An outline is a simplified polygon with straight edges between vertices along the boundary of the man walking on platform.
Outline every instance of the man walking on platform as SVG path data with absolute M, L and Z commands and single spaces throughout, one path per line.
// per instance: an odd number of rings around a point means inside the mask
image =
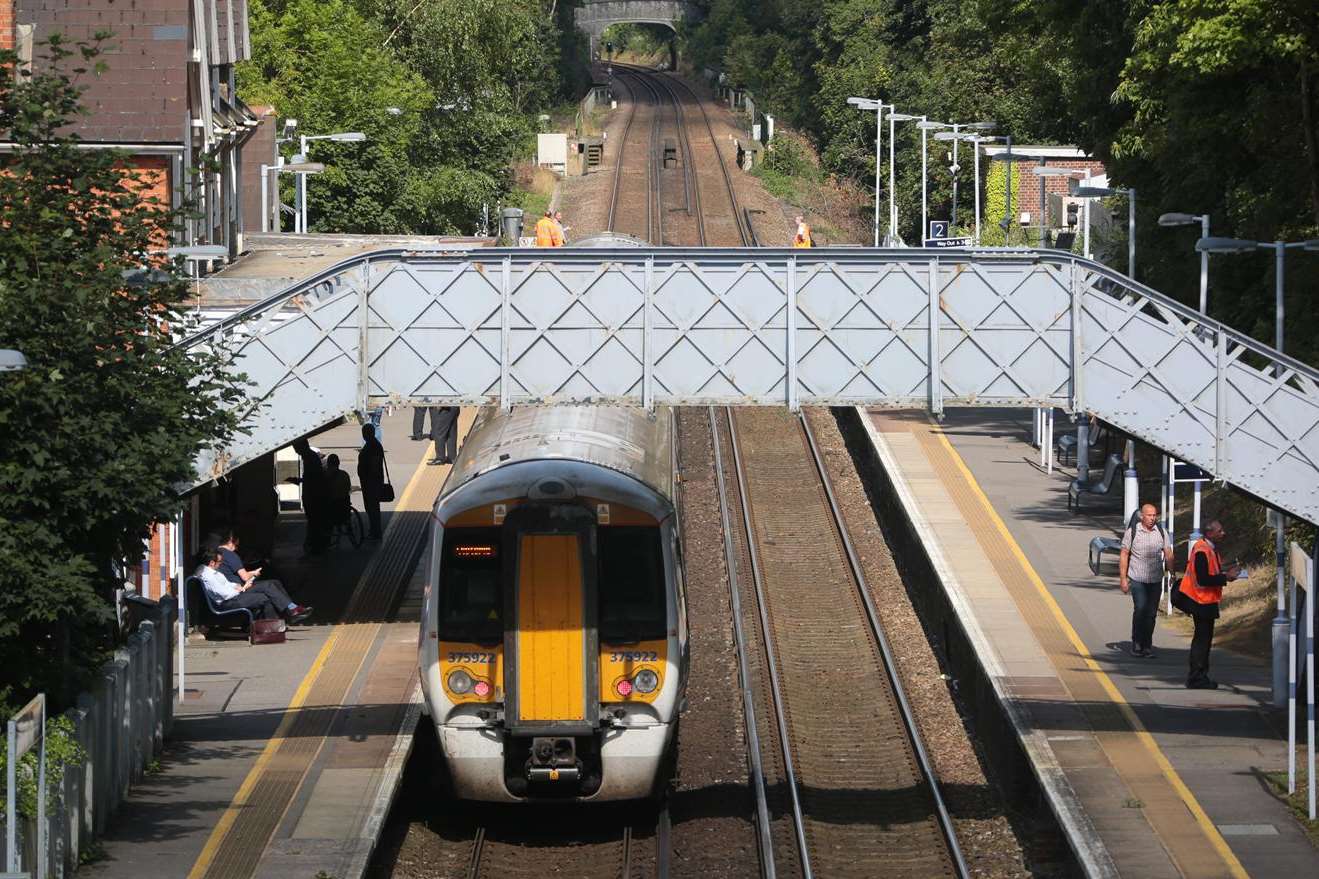
M 1236 578 L 1241 570 L 1239 565 L 1233 564 L 1224 569 L 1217 547 L 1226 535 L 1221 523 L 1216 520 L 1206 526 L 1203 537 L 1195 543 L 1191 550 L 1185 575 L 1173 596 L 1173 605 L 1193 617 L 1194 633 L 1189 655 L 1189 670 L 1186 687 L 1192 689 L 1217 689 L 1218 683 L 1208 677 L 1210 651 L 1223 588 L 1227 581 Z
M 1119 560 L 1119 577 L 1121 592 L 1132 595 L 1133 603 L 1131 652 L 1134 657 L 1153 658 L 1152 638 L 1162 589 L 1163 571 L 1173 563 L 1173 547 L 1167 534 L 1158 522 L 1158 510 L 1151 504 L 1145 504 L 1140 508 L 1138 521 L 1133 522 L 1124 533 Z
M 452 464 L 456 455 L 458 407 L 439 407 L 433 410 L 432 421 L 432 437 L 435 448 L 435 457 L 427 463 L 433 465 Z
M 370 424 L 363 424 L 362 429 L 363 445 L 358 454 L 357 472 L 369 525 L 368 539 L 379 540 L 382 536 L 380 507 L 382 491 L 385 481 L 384 448 L 376 437 L 374 427 Z

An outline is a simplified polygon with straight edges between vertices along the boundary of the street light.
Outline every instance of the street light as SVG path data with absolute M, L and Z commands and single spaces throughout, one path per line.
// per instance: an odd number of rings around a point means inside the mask
M 1136 277 L 1136 191 L 1134 187 L 1125 188 L 1111 187 L 1081 186 L 1075 188 L 1073 194 L 1078 197 L 1085 198 L 1100 198 L 1121 195 L 1127 196 L 1129 203 L 1129 220 L 1128 275 L 1134 281 Z
M 968 123 L 951 123 L 952 131 L 937 131 L 934 136 L 935 140 L 951 141 L 953 146 L 952 161 L 950 168 L 952 184 L 952 201 L 950 222 L 953 227 L 957 227 L 958 195 L 958 177 L 960 170 L 958 159 L 958 145 L 962 141 L 974 142 L 974 136 L 961 133 L 963 129 L 978 130 L 982 131 L 994 128 L 997 123 L 990 121 Z M 975 157 L 978 165 L 978 150 Z M 978 185 L 978 169 L 977 171 L 977 187 Z
M 1083 179 L 1088 182 L 1091 178 L 1091 173 L 1089 169 L 1074 169 L 1058 167 L 1043 166 L 1032 169 L 1037 176 L 1046 177 L 1054 176 L 1073 178 L 1072 183 L 1078 178 Z M 1083 229 L 1083 255 L 1087 258 L 1091 258 L 1090 239 L 1090 210 L 1088 199 L 1084 204 Z
M 260 165 L 261 177 L 262 221 L 262 232 L 277 231 L 271 229 L 269 205 L 269 178 L 272 171 L 276 173 L 298 173 L 301 180 L 302 175 L 320 173 L 324 171 L 325 167 L 323 163 L 307 162 L 284 162 L 281 157 L 279 163 L 275 165 L 264 164 Z M 301 220 L 301 215 L 295 211 L 295 233 L 301 231 L 297 228 Z M 282 225 L 277 222 L 276 226 Z
M 908 114 L 898 113 L 893 110 L 891 105 L 889 114 L 890 128 L 890 238 L 898 242 L 902 241 L 897 232 L 898 214 L 894 196 L 895 186 L 895 136 L 894 123 L 902 121 L 924 121 L 925 117 Z
M 956 164 L 956 146 L 958 141 L 965 141 L 973 145 L 974 163 L 974 187 L 975 243 L 979 246 L 980 240 L 981 210 L 980 204 L 980 144 L 1001 141 L 1001 137 L 963 134 L 956 134 L 949 132 L 937 132 L 934 137 L 938 140 L 952 140 L 954 144 L 954 164 Z M 954 176 L 954 197 L 953 218 L 955 223 L 956 213 L 956 180 Z M 983 122 L 985 123 L 972 123 L 964 127 L 991 126 L 995 123 Z
M 305 163 L 307 159 L 309 143 L 313 141 L 329 141 L 343 143 L 354 143 L 366 141 L 367 137 L 363 132 L 351 131 L 311 136 L 303 134 L 299 136 L 299 155 L 294 157 L 293 164 Z M 308 229 L 308 210 L 307 177 L 305 172 L 298 172 L 296 193 L 298 228 L 294 231 L 305 234 Z
M 951 127 L 946 123 L 930 121 L 923 115 L 917 125 L 921 132 L 922 166 L 922 214 L 921 235 L 922 241 L 929 235 L 928 214 L 928 184 L 927 167 L 928 151 L 927 147 L 928 141 L 928 131 Z
M 12 349 L 0 349 L 0 372 L 15 372 L 24 370 L 28 367 L 28 362 L 22 352 Z
M 1158 219 L 1159 226 L 1172 227 L 1191 225 L 1200 223 L 1202 240 L 1210 237 L 1210 218 L 1208 214 L 1194 215 L 1188 213 L 1171 212 L 1160 215 Z M 1200 287 L 1199 310 L 1202 314 L 1207 314 L 1208 272 L 1208 260 L 1209 252 L 1201 250 L 1200 255 Z
M 1209 253 L 1238 254 L 1260 250 L 1273 249 L 1275 254 L 1275 347 L 1281 353 L 1284 349 L 1284 277 L 1285 255 L 1286 250 L 1301 249 L 1312 252 L 1319 252 L 1319 239 L 1294 242 L 1260 242 L 1224 237 L 1210 237 L 1206 235 L 1196 242 L 1196 250 L 1206 257 Z M 1272 625 L 1273 664 L 1273 693 L 1275 705 L 1280 705 L 1285 699 L 1288 659 L 1286 655 L 1290 622 L 1286 614 L 1285 586 L 1284 577 L 1286 516 L 1278 512 L 1275 521 L 1275 554 L 1278 566 L 1277 587 L 1277 612 Z M 1280 362 L 1275 365 L 1276 375 L 1281 377 L 1283 368 Z M 1171 215 L 1178 218 L 1182 215 Z
M 849 97 L 846 103 L 863 111 L 876 110 L 876 154 L 874 212 L 873 229 L 874 247 L 880 247 L 879 227 L 879 212 L 882 148 L 882 120 L 884 105 L 882 100 L 857 97 Z

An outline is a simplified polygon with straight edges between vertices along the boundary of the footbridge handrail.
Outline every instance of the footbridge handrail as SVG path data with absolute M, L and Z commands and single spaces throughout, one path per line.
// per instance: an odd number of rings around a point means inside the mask
M 350 412 L 382 404 L 608 403 L 634 405 L 861 405 L 941 411 L 946 406 L 1053 406 L 1090 413 L 1299 517 L 1319 522 L 1319 371 L 1094 261 L 1060 251 L 1021 249 L 838 249 L 711 248 L 379 250 L 340 262 L 179 342 L 181 346 L 216 345 L 232 352 L 232 367 L 254 381 L 250 434 L 235 440 L 225 455 L 197 462 L 204 481 Z

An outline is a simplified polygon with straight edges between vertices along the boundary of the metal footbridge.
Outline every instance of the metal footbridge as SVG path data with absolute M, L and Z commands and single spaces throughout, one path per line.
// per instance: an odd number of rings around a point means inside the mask
M 186 346 L 216 346 L 250 383 L 245 435 L 198 460 L 198 485 L 345 415 L 385 404 L 516 405 L 520 404 L 735 405 L 844 405 L 941 410 L 948 406 L 1053 406 L 1091 414 L 1296 516 L 1319 523 L 1319 372 L 1096 262 L 1049 250 L 714 249 L 644 248 L 418 252 L 383 250 L 340 263 L 181 342 Z

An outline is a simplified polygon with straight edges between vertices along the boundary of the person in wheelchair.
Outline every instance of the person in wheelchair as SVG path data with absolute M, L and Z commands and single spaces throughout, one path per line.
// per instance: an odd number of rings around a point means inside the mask
M 326 461 L 326 479 L 328 494 L 328 508 L 330 519 L 334 526 L 348 525 L 351 513 L 351 480 L 349 474 L 340 468 L 340 458 L 335 454 L 330 454 Z

